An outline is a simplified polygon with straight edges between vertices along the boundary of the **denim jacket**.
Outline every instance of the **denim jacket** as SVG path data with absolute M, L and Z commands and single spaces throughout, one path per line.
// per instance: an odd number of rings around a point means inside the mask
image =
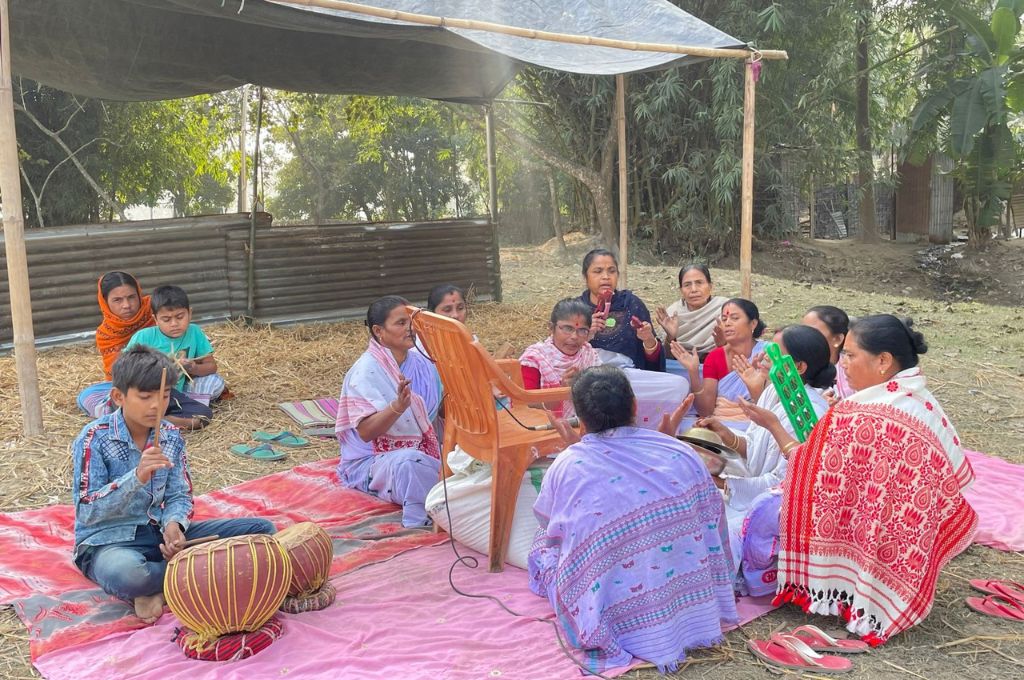
M 176 427 L 162 422 L 160 443 L 164 455 L 173 463 L 173 467 L 156 470 L 148 484 L 142 484 L 135 474 L 142 453 L 135 444 L 120 409 L 88 424 L 73 443 L 73 501 L 75 509 L 75 559 L 84 546 L 98 546 L 134 540 L 137 527 L 155 523 L 163 530 L 169 522 L 178 522 L 184 530 L 188 528 L 193 512 L 192 489 L 185 452 L 185 444 Z

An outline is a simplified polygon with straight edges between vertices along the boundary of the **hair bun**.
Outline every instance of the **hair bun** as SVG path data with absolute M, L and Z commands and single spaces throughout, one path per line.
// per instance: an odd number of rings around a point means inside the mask
M 909 337 L 914 351 L 918 355 L 924 354 L 928 351 L 928 346 L 922 333 L 913 329 L 914 323 L 912 317 L 902 316 L 897 317 L 904 326 Z

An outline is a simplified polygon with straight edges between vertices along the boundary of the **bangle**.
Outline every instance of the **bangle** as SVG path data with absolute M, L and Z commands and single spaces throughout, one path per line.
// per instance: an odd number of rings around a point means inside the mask
M 732 436 L 732 445 L 729 447 L 738 451 L 740 441 L 739 436 L 735 432 L 731 432 Z
M 389 406 L 390 411 L 391 410 L 398 415 L 402 415 L 403 412 L 398 410 L 393 406 L 393 402 L 389 402 L 388 406 Z
M 695 396 L 697 396 L 703 393 L 705 389 L 703 385 L 702 385 L 701 389 L 697 391 L 691 391 L 691 393 Z
M 645 352 L 650 353 L 654 351 L 658 348 L 658 343 L 659 342 L 655 341 L 652 347 L 648 348 L 645 341 L 643 344 L 643 348 Z
M 783 447 L 782 447 L 781 451 L 784 456 L 788 456 L 788 455 L 792 449 L 800 445 L 800 442 L 794 440 L 790 442 Z

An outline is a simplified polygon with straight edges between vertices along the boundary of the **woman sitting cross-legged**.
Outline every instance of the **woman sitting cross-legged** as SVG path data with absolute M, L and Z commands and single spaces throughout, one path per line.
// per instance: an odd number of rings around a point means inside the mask
M 339 401 L 336 429 L 341 456 L 337 474 L 342 484 L 403 506 L 403 526 L 414 527 L 429 525 L 423 501 L 439 476 L 440 452 L 438 438 L 432 425 L 442 398 L 441 382 L 433 363 L 421 353 L 413 351 L 414 335 L 406 300 L 396 296 L 386 296 L 375 301 L 368 309 L 366 322 L 370 335 L 369 346 L 345 375 Z
M 558 455 L 544 477 L 534 511 L 540 526 L 528 560 L 530 589 L 549 599 L 569 643 L 584 652 L 582 664 L 597 672 L 631 663 L 636 657 L 656 664 L 662 671 L 674 670 L 689 649 L 714 645 L 722 640 L 722 624 L 737 622 L 732 565 L 722 498 L 699 456 L 688 445 L 662 433 L 634 427 L 636 403 L 626 375 L 614 366 L 588 368 L 573 382 L 572 399 L 584 433 L 581 440 L 561 421 L 555 422 L 564 439 L 574 442 Z M 688 397 L 670 419 L 666 416 L 663 430 L 674 431 L 693 398 Z
M 784 428 L 776 415 L 767 409 L 743 404 L 752 421 L 770 430 L 789 462 L 782 501 L 777 602 L 791 601 L 810 613 L 840 615 L 851 631 L 875 646 L 924 620 L 932 606 L 940 569 L 970 544 L 979 518 L 961 493 L 974 478 L 957 433 L 933 395 L 928 390 L 917 359 L 928 349 L 922 335 L 896 316 L 886 314 L 864 317 L 851 325 L 841 359 L 854 394 L 833 405 L 801 446 Z

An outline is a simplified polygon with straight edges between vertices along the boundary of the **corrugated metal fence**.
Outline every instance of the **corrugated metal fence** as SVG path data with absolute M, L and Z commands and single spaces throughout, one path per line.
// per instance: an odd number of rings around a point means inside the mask
M 259 214 L 256 245 L 255 319 L 273 323 L 350 318 L 363 315 L 369 302 L 383 294 L 399 294 L 421 304 L 431 286 L 448 281 L 474 291 L 476 300 L 500 299 L 500 282 L 495 235 L 488 219 L 469 219 L 411 223 L 272 225 L 269 215 Z M 181 285 L 189 294 L 197 321 L 210 321 L 240 316 L 246 312 L 249 215 L 235 214 L 112 224 L 71 226 L 26 231 L 26 239 L 35 334 L 40 345 L 86 337 L 100 321 L 95 284 L 101 273 L 124 269 L 139 278 L 145 291 L 166 283 Z M 0 348 L 9 348 L 12 339 L 5 256 L 0 277 Z

